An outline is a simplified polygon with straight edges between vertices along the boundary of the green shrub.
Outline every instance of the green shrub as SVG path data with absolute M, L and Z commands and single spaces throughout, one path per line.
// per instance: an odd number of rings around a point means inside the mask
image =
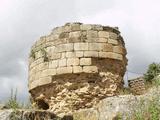
M 10 109 L 16 109 L 20 107 L 20 106 L 17 100 L 17 88 L 15 92 L 14 93 L 13 89 L 11 89 L 11 94 L 9 99 L 5 104 L 6 107 Z
M 160 64 L 155 63 L 151 63 L 153 64 L 150 64 L 146 73 L 145 75 L 144 73 L 144 79 L 149 82 L 152 82 L 155 77 L 160 74 Z

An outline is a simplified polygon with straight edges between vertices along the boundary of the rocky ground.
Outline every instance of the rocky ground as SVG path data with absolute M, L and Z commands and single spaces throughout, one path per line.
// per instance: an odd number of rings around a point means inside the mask
M 150 89 L 143 95 L 135 96 L 131 94 L 127 95 L 123 95 L 105 98 L 105 99 L 101 101 L 98 105 L 92 108 L 86 109 L 81 110 L 77 111 L 70 115 L 61 117 L 61 118 L 56 116 L 54 113 L 48 111 L 34 110 L 7 110 L 9 109 L 0 110 L 0 120 L 114 120 L 118 119 L 119 116 L 121 116 L 121 119 L 124 120 L 129 118 L 131 119 L 133 115 L 133 113 L 137 110 L 138 106 L 139 106 L 143 103 L 146 108 L 148 104 L 148 103 L 155 98 L 160 95 L 160 87 L 154 87 Z

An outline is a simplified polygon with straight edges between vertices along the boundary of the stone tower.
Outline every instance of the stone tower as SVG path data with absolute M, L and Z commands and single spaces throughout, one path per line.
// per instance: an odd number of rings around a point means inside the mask
M 126 53 L 125 44 L 121 35 L 117 27 L 113 27 L 98 25 L 91 24 L 73 23 L 68 23 L 63 26 L 53 29 L 49 35 L 41 37 L 32 47 L 29 59 L 29 91 L 34 101 L 36 100 L 36 98 L 43 94 L 48 105 L 50 110 L 52 110 L 56 113 L 60 114 L 58 113 L 73 111 L 80 109 L 92 107 L 100 100 L 108 96 L 114 96 L 118 90 L 123 86 L 123 77 L 126 70 L 127 61 L 126 57 Z

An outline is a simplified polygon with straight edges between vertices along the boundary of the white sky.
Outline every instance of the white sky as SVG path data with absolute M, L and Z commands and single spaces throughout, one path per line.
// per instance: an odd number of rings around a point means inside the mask
M 28 95 L 27 88 L 27 70 L 28 72 L 27 65 L 28 55 L 31 45 L 41 36 L 49 33 L 54 27 L 62 25 L 68 22 L 78 21 L 85 23 L 92 23 L 113 26 L 118 26 L 125 41 L 128 52 L 127 56 L 129 60 L 128 66 L 128 70 L 139 73 L 144 73 L 148 65 L 153 62 L 160 62 L 160 33 L 160 6 L 159 8 L 160 2 L 159 0 L 53 0 L 0 0 L 0 66 L 0 100 L 7 98 L 9 96 L 11 88 L 18 88 L 19 97 L 22 99 L 26 99 Z M 128 73 L 129 79 L 139 75 L 140 74 Z

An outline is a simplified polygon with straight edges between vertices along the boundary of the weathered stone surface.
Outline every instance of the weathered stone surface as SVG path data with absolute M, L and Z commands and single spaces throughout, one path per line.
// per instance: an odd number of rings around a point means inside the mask
M 79 63 L 79 58 L 68 58 L 67 61 L 67 66 L 74 66 L 79 65 L 80 61 Z
M 98 57 L 98 52 L 96 51 L 85 51 L 84 53 L 84 57 Z
M 10 109 L 8 110 L 4 110 L 0 111 L 0 120 L 58 120 L 58 119 L 60 120 L 60 118 L 58 117 L 52 112 L 41 110 L 15 110 L 17 111 Z
M 74 43 L 74 50 L 88 50 L 88 43 Z
M 118 45 L 118 41 L 114 39 L 108 39 L 108 43 L 110 43 L 114 45 Z
M 59 62 L 59 67 L 67 66 L 67 59 L 60 59 Z
M 83 57 L 83 52 L 81 51 L 77 51 L 76 53 L 76 57 Z
M 81 58 L 80 61 L 80 65 L 91 65 L 91 58 Z
M 97 38 L 98 36 L 98 35 L 97 31 L 91 30 L 89 31 L 87 31 L 87 38 Z
M 154 87 L 149 89 L 145 94 L 137 96 L 135 96 L 131 94 L 125 95 L 121 95 L 105 98 L 102 100 L 92 108 L 88 108 L 80 109 L 69 113 L 59 114 L 57 117 L 54 112 L 43 110 L 22 110 L 18 109 L 16 110 L 6 109 L 0 110 L 0 120 L 118 120 L 119 117 L 124 120 L 131 120 L 135 119 L 135 111 L 143 111 L 150 106 L 150 103 L 156 98 L 158 101 L 160 94 L 160 87 L 158 86 L 159 87 Z M 71 88 L 74 86 L 73 84 L 68 82 L 69 83 L 65 83 L 66 88 Z M 60 94 L 63 94 L 63 96 L 69 91 L 65 90 Z M 83 88 L 83 92 L 87 93 L 87 90 Z M 52 98 L 53 101 L 56 98 Z
M 50 61 L 49 64 L 49 68 L 53 69 L 51 68 L 57 68 L 58 66 L 58 60 L 52 60 L 54 61 Z
M 73 73 L 79 73 L 83 72 L 82 67 L 80 66 L 74 66 L 73 69 Z
M 57 68 L 57 74 L 61 74 L 72 73 L 72 67 L 61 67 Z
M 97 73 L 98 72 L 98 68 L 95 66 L 84 66 L 83 68 L 83 72 L 90 73 Z
M 69 51 L 73 51 L 73 43 L 69 43 L 65 44 L 61 44 L 57 46 L 56 45 L 55 52 L 62 52 Z
M 109 38 L 109 32 L 103 31 L 99 31 L 98 34 L 99 37 L 102 38 Z

